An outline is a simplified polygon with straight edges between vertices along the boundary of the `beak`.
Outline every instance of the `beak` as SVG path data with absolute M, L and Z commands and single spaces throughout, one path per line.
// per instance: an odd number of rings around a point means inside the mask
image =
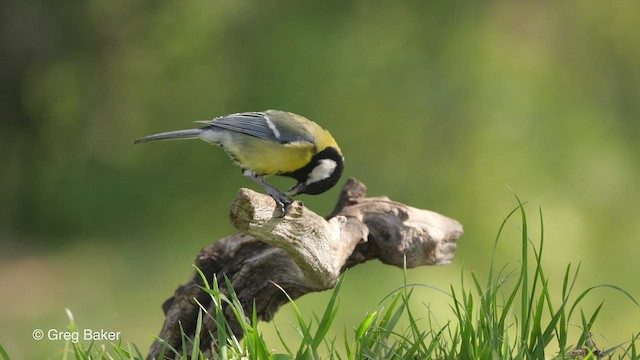
M 303 192 L 305 187 L 306 187 L 304 182 L 299 182 L 299 183 L 287 191 L 287 195 L 294 196 L 299 194 Z

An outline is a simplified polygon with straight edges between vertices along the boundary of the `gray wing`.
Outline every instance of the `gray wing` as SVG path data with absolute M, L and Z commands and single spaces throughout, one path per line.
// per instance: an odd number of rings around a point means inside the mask
M 267 114 L 263 112 L 247 112 L 227 115 L 204 121 L 196 121 L 196 122 L 219 128 L 244 134 L 284 144 L 296 141 L 304 141 L 311 142 L 313 141 L 297 134 L 284 127 L 276 127 L 276 122 L 271 120 Z

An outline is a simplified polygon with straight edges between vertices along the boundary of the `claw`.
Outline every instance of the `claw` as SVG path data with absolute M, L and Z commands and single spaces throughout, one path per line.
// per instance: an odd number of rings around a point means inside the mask
M 275 217 L 281 218 L 287 215 L 290 209 L 293 202 L 293 200 L 292 200 L 286 196 L 285 195 L 284 197 L 282 193 L 278 194 L 270 194 L 275 201 L 276 203 L 276 213 Z
M 250 178 L 265 189 L 269 195 L 273 198 L 276 203 L 277 211 L 275 216 L 280 218 L 286 216 L 293 202 L 294 201 L 284 193 L 271 185 L 264 180 L 262 176 L 258 176 L 252 171 L 248 170 L 244 170 L 243 173 L 246 176 Z

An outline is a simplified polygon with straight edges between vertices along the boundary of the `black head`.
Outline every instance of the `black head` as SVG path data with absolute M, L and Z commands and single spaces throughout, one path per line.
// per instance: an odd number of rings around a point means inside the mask
M 295 178 L 299 183 L 289 190 L 290 195 L 307 194 L 314 195 L 322 193 L 333 187 L 339 180 L 342 174 L 344 167 L 344 159 L 337 149 L 329 147 L 316 154 L 306 166 L 293 172 L 282 175 Z

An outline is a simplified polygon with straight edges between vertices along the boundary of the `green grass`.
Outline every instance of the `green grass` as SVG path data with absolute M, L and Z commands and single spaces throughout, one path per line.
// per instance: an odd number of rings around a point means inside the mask
M 255 311 L 245 312 L 227 280 L 227 286 L 231 291 L 228 297 L 219 291 L 217 279 L 207 279 L 199 272 L 215 306 L 215 312 L 211 313 L 201 306 L 195 333 L 199 333 L 205 316 L 213 319 L 219 327 L 213 337 L 217 341 L 212 359 L 343 359 L 347 360 L 376 359 L 595 359 L 603 358 L 638 359 L 638 341 L 640 334 L 621 340 L 619 345 L 609 349 L 599 349 L 592 339 L 591 332 L 604 303 L 587 311 L 579 306 L 593 289 L 605 287 L 626 297 L 636 305 L 640 305 L 629 293 L 613 285 L 594 286 L 577 293 L 574 288 L 580 267 L 568 264 L 562 278 L 562 289 L 560 294 L 552 294 L 542 263 L 544 231 L 536 243 L 529 238 L 527 218 L 523 204 L 518 200 L 518 205 L 506 218 L 499 228 L 487 278 L 484 282 L 472 272 L 461 272 L 461 285 L 458 290 L 452 285 L 447 291 L 420 284 L 407 284 L 406 277 L 403 285 L 382 299 L 378 308 L 370 312 L 340 339 L 327 337 L 339 307 L 339 294 L 342 286 L 347 286 L 343 277 L 334 290 L 322 316 L 308 320 L 290 298 L 296 318 L 299 341 L 293 342 L 282 338 L 277 328 L 280 344 L 267 344 L 262 336 Z M 145 359 L 134 344 L 125 347 L 120 344 L 103 345 L 67 343 L 60 359 Z M 494 268 L 495 252 L 505 225 L 519 213 L 521 222 L 521 256 L 519 265 L 515 270 L 507 271 L 508 267 Z M 429 312 L 427 318 L 419 318 L 411 302 L 415 290 L 421 286 L 447 294 L 453 317 L 441 326 L 433 313 Z M 199 338 L 191 339 L 183 333 L 182 352 L 166 344 L 164 355 L 172 358 L 178 353 L 180 359 L 206 359 L 198 349 Z M 242 334 L 233 334 L 223 315 L 222 308 L 229 306 L 242 327 Z M 0 345 L 0 356 L 6 360 L 10 357 Z M 70 331 L 77 328 L 69 311 Z M 282 348 L 284 352 L 278 353 L 271 351 L 275 347 Z M 540 229 L 544 228 L 540 211 Z

